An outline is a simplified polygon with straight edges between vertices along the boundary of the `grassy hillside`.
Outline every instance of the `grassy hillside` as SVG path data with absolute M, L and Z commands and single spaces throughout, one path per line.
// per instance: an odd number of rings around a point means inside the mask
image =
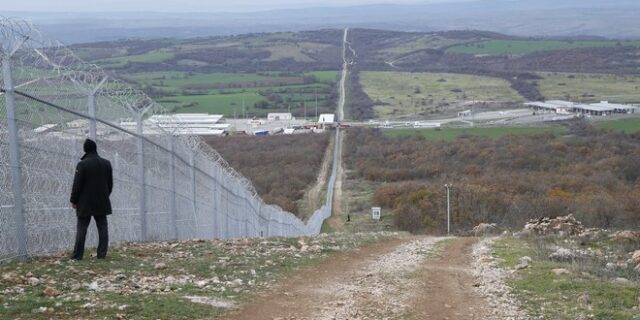
M 333 112 L 335 101 L 335 84 L 338 75 L 336 71 L 322 71 L 302 73 L 281 73 L 273 72 L 251 73 L 202 73 L 169 71 L 167 72 L 148 72 L 125 74 L 126 79 L 134 83 L 150 94 L 162 105 L 172 112 L 202 112 L 223 114 L 228 117 L 237 116 L 243 116 L 246 110 L 248 117 L 257 116 L 264 116 L 270 112 L 292 111 L 296 116 L 303 116 L 305 106 L 310 114 L 315 109 L 316 95 L 320 112 Z
M 389 129 L 384 131 L 386 135 L 393 137 L 423 137 L 427 140 L 436 141 L 452 141 L 459 137 L 471 136 L 476 137 L 483 137 L 495 139 L 510 135 L 528 135 L 545 133 L 562 134 L 567 129 L 559 126 L 550 126 L 546 127 L 497 127 L 475 128 L 454 128 L 432 129 Z
M 631 118 L 633 119 L 628 119 L 609 121 L 605 121 L 597 123 L 596 126 L 603 129 L 611 129 L 611 130 L 624 132 L 629 134 L 636 133 L 640 132 L 640 118 Z
M 73 49 L 78 51 L 83 58 L 108 68 L 117 69 L 129 73 L 160 71 L 225 72 L 289 71 L 334 70 L 339 69 L 341 61 L 342 30 L 336 29 L 293 33 L 289 32 L 266 34 L 251 34 L 234 36 L 186 39 L 132 40 L 76 45 Z
M 491 40 L 474 43 L 468 43 L 450 47 L 447 51 L 457 53 L 494 55 L 505 54 L 517 54 L 515 55 L 527 54 L 535 52 L 582 48 L 607 47 L 625 46 L 636 47 L 640 47 L 640 41 L 610 41 L 606 40 L 596 41 L 578 41 L 538 40 Z
M 640 103 L 640 77 L 631 75 L 592 74 L 580 73 L 539 73 L 542 79 L 533 80 L 542 94 L 548 99 L 559 99 L 589 103 L 604 101 L 616 103 Z
M 379 118 L 397 118 L 409 115 L 418 115 L 424 117 L 429 117 L 447 115 L 469 107 L 470 103 L 492 102 L 496 103 L 524 101 L 515 90 L 511 89 L 508 82 L 497 78 L 470 75 L 437 73 L 374 72 L 361 72 L 360 81 L 365 93 L 375 102 L 374 110 Z

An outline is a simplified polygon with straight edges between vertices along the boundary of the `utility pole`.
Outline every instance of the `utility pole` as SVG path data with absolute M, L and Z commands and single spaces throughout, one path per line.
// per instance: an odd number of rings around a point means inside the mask
M 242 97 L 242 102 L 243 116 L 246 121 L 246 115 L 245 100 L 244 93 Z
M 449 237 L 450 233 L 450 224 L 451 220 L 450 209 L 450 189 L 452 186 L 453 185 L 445 184 L 445 187 L 447 191 L 447 234 Z
M 318 101 L 317 88 L 315 88 L 315 116 L 317 122 L 318 116 Z

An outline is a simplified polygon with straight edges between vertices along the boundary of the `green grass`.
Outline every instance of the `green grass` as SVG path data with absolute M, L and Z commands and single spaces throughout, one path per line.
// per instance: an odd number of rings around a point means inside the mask
M 425 34 L 427 35 L 417 35 L 410 39 L 403 41 L 399 41 L 380 51 L 384 58 L 392 60 L 397 57 L 420 50 L 427 49 L 437 49 L 449 46 L 453 46 L 466 40 L 450 39 L 435 35 Z
M 565 73 L 538 73 L 544 78 L 535 81 L 541 94 L 549 100 L 557 99 L 587 103 L 591 103 L 603 101 L 608 101 L 612 103 L 640 103 L 640 77 L 634 76 L 623 76 L 604 74 L 587 74 Z
M 360 81 L 366 94 L 377 103 L 374 108 L 379 118 L 396 118 L 420 114 L 421 118 L 453 113 L 454 110 L 461 110 L 468 107 L 464 105 L 465 102 L 474 101 L 509 102 L 520 102 L 524 99 L 511 88 L 509 83 L 502 79 L 481 76 L 457 74 L 437 73 L 378 72 L 361 72 Z
M 254 93 L 240 94 L 208 95 L 202 95 L 180 96 L 159 98 L 157 102 L 172 112 L 185 113 L 203 113 L 222 114 L 227 117 L 231 117 L 235 114 L 238 118 L 243 116 L 242 100 L 244 99 L 245 103 L 245 108 L 248 113 L 260 113 L 265 111 L 254 108 L 254 104 L 259 101 L 263 100 L 263 97 Z
M 128 62 L 141 63 L 159 63 L 171 59 L 175 56 L 174 53 L 168 52 L 157 51 L 143 54 L 117 57 L 101 60 L 96 62 L 99 66 L 106 68 L 116 68 L 125 66 Z
M 607 121 L 599 122 L 595 125 L 599 128 L 606 129 L 611 129 L 617 131 L 621 131 L 627 133 L 636 133 L 640 132 L 640 118 L 632 118 L 630 119 L 617 120 L 611 121 Z
M 545 133 L 550 132 L 554 134 L 561 134 L 566 130 L 562 127 L 558 126 L 549 126 L 547 127 L 497 127 L 463 128 L 443 128 L 439 130 L 429 128 L 423 129 L 386 129 L 385 134 L 395 137 L 412 136 L 418 136 L 426 138 L 427 140 L 438 141 L 436 140 L 452 141 L 458 137 L 466 135 L 482 137 L 486 137 L 494 139 L 509 135 L 525 135 Z
M 448 49 L 449 52 L 472 54 L 490 55 L 509 54 L 527 54 L 542 51 L 549 51 L 579 48 L 602 47 L 629 46 L 640 47 L 640 41 L 611 41 L 607 40 L 599 41 L 570 41 L 548 40 L 490 40 L 477 43 L 454 46 Z
M 515 277 L 509 279 L 508 283 L 529 313 L 537 319 L 567 320 L 581 318 L 587 315 L 592 315 L 591 319 L 625 320 L 638 319 L 638 311 L 631 309 L 640 303 L 640 285 L 636 283 L 628 285 L 616 285 L 608 279 L 580 272 L 581 267 L 568 263 L 553 262 L 545 258 L 546 254 L 542 256 L 533 240 L 501 239 L 494 243 L 494 252 L 496 257 L 504 260 L 503 267 L 511 269 L 522 256 L 531 256 L 534 260 L 527 269 L 519 271 Z M 576 298 L 585 293 L 589 293 L 592 303 L 587 307 L 579 305 Z M 570 270 L 571 274 L 558 276 L 551 271 L 555 268 L 564 268 Z
M 289 104 L 292 110 L 302 103 L 306 105 L 310 115 L 315 105 L 315 95 L 312 89 L 318 89 L 318 102 L 320 106 L 324 105 L 329 97 L 329 92 L 337 79 L 338 71 L 317 71 L 300 74 L 299 76 L 306 76 L 313 75 L 316 79 L 315 83 L 304 84 L 278 85 L 277 80 L 281 76 L 277 73 L 197 73 L 175 72 L 150 72 L 130 74 L 126 75 L 126 79 L 137 82 L 140 87 L 151 87 L 165 94 L 155 99 L 171 112 L 186 113 L 202 112 L 223 114 L 228 117 L 233 117 L 234 113 L 239 117 L 243 117 L 243 98 L 246 110 L 250 116 L 264 116 L 270 112 L 286 112 Z M 279 93 L 285 101 L 279 109 L 258 109 L 254 107 L 257 102 L 266 100 L 266 98 L 258 93 L 269 91 Z M 234 87 L 219 89 L 215 85 L 231 84 L 245 84 L 250 87 L 240 88 Z M 204 86 L 195 92 L 191 86 Z M 270 82 L 275 80 L 274 85 Z

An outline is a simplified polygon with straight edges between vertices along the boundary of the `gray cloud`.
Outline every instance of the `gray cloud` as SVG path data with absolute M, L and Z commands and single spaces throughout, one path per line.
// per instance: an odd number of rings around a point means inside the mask
M 74 12 L 128 11 L 188 12 L 201 12 L 206 11 L 210 12 L 229 11 L 256 11 L 274 9 L 326 6 L 341 6 L 386 3 L 400 4 L 423 3 L 452 2 L 460 2 L 465 0 L 320 0 L 234 0 L 230 1 L 224 0 L 88 0 L 25 0 L 21 1 L 7 0 L 0 0 L 0 4 L 5 11 Z

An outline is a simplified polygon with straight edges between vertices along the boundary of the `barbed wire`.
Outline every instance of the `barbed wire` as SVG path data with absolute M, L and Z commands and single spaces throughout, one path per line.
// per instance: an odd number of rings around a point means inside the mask
M 86 137 L 97 139 L 100 153 L 113 163 L 116 185 L 112 199 L 114 211 L 111 221 L 112 238 L 115 242 L 156 240 L 274 236 L 293 236 L 319 233 L 322 223 L 331 213 L 331 201 L 316 211 L 307 224 L 292 214 L 262 201 L 252 183 L 234 169 L 210 146 L 200 137 L 179 135 L 180 125 L 167 128 L 144 120 L 151 115 L 172 116 L 149 96 L 96 65 L 85 61 L 59 42 L 50 40 L 26 21 L 0 17 L 0 57 L 3 62 L 3 75 L 0 79 L 0 102 L 4 106 L 0 112 L 0 185 L 3 191 L 0 196 L 0 261 L 28 255 L 54 252 L 70 248 L 73 241 L 74 211 L 69 207 L 68 198 L 76 162 L 82 154 L 81 144 Z M 95 245 L 96 235 L 91 233 L 90 237 Z

